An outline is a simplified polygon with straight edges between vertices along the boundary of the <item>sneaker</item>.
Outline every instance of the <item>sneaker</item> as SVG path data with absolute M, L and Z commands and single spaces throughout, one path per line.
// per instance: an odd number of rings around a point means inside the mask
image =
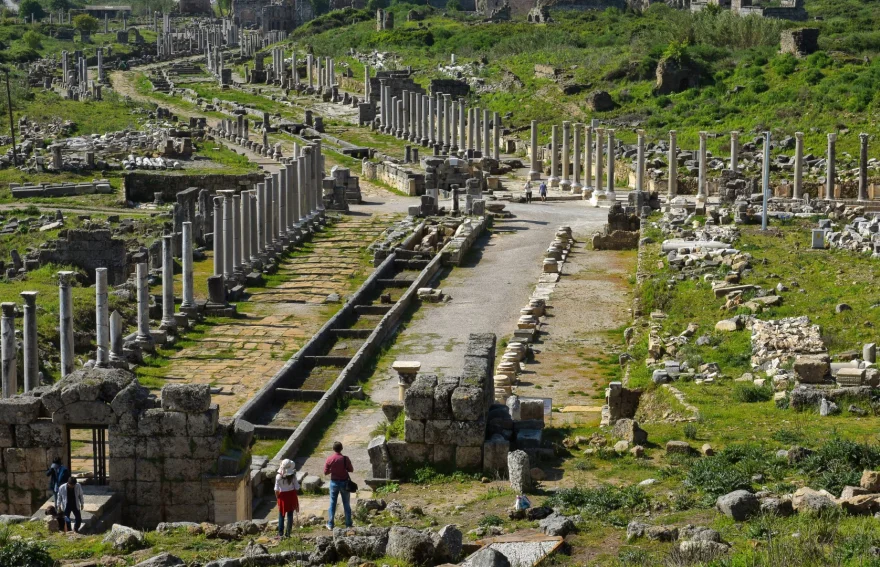
M 328 523 L 323 527 L 328 530 L 333 531 L 334 527 L 330 524 Z

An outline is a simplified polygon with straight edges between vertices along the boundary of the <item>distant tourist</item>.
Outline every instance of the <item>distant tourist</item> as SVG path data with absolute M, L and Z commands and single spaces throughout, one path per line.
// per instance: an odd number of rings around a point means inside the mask
M 353 466 L 349 458 L 342 455 L 343 445 L 337 441 L 333 445 L 334 454 L 327 458 L 324 468 L 324 474 L 330 476 L 330 493 L 329 518 L 326 527 L 331 530 L 334 528 L 334 522 L 337 503 L 337 497 L 341 495 L 344 511 L 346 527 L 352 527 L 349 487 L 350 479 L 349 473 L 354 472 Z
M 542 202 L 546 201 L 547 192 L 547 188 L 546 183 L 542 181 L 539 187 L 539 194 Z
M 49 477 L 49 489 L 52 493 L 55 506 L 58 507 L 58 497 L 59 491 L 67 482 L 70 476 L 70 471 L 63 465 L 60 457 L 55 457 L 50 467 L 46 472 L 46 476 Z
M 64 515 L 69 519 L 73 515 L 75 519 L 74 531 L 78 533 L 82 522 L 81 512 L 84 507 L 84 497 L 81 485 L 78 484 L 76 478 L 71 476 L 66 484 L 59 490 L 59 500 L 58 509 L 63 511 Z
M 299 512 L 299 506 L 297 492 L 300 488 L 296 478 L 296 471 L 294 463 L 288 459 L 284 459 L 281 463 L 275 481 L 275 485 L 274 489 L 279 511 L 278 530 L 279 537 L 289 537 L 293 524 L 293 518 L 294 512 Z M 285 531 L 285 516 L 287 516 L 287 523 Z
M 527 203 L 531 203 L 532 199 L 532 187 L 531 182 L 530 180 L 526 182 L 525 187 L 525 193 L 526 201 Z

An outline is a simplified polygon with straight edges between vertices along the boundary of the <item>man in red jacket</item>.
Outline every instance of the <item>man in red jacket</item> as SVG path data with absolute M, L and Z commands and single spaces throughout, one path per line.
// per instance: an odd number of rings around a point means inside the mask
M 344 511 L 346 527 L 352 527 L 352 520 L 350 504 L 350 496 L 348 489 L 349 473 L 354 472 L 352 464 L 349 458 L 342 455 L 343 445 L 337 441 L 333 445 L 334 454 L 327 458 L 324 468 L 324 474 L 330 476 L 330 495 L 329 518 L 326 528 L 332 530 L 334 526 L 334 522 L 337 503 L 337 496 L 341 495 Z

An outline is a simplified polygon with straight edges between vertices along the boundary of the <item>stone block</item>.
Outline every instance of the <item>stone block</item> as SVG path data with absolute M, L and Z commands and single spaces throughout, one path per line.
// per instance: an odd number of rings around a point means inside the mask
M 425 463 L 429 461 L 429 452 L 430 446 L 423 444 L 408 443 L 398 440 L 389 440 L 386 445 L 390 455 L 391 461 L 395 465 L 408 463 L 419 464 Z
M 484 416 L 487 410 L 483 390 L 469 386 L 458 386 L 453 392 L 450 399 L 452 413 L 455 419 L 459 421 L 472 421 L 477 420 Z
M 115 431 L 111 431 L 111 433 L 108 437 L 109 454 L 113 455 L 114 459 L 119 458 L 134 458 L 137 454 L 137 438 L 124 435 L 118 435 Z
M 454 464 L 456 447 L 454 445 L 446 444 L 433 445 L 432 462 L 442 464 Z
M 196 459 L 202 459 L 213 460 L 219 455 L 222 443 L 222 438 L 219 433 L 212 437 L 201 438 L 191 445 L 192 457 Z
M 114 481 L 125 482 L 138 480 L 136 459 L 130 458 L 120 458 L 114 455 L 112 471 L 112 477 Z
M 647 432 L 640 428 L 639 423 L 631 419 L 626 418 L 624 419 L 619 419 L 614 425 L 612 429 L 612 435 L 617 438 L 637 445 L 643 445 L 647 443 L 648 436 Z
M 7 399 L 0 399 L 0 424 L 30 424 L 38 418 L 41 405 L 40 398 L 21 396 Z
M 163 478 L 167 480 L 176 481 L 194 481 L 199 479 L 202 472 L 198 467 L 194 466 L 191 459 L 167 458 L 164 462 L 163 468 L 164 474 Z
M 426 422 L 421 420 L 405 419 L 404 426 L 404 438 L 407 443 L 425 443 L 425 438 Z
M 520 398 L 520 420 L 529 420 L 534 419 L 543 421 L 544 417 L 544 399 L 534 399 Z
M 209 410 L 211 402 L 210 388 L 208 384 L 168 384 L 163 387 L 161 392 L 162 408 L 167 411 L 175 411 L 187 413 L 200 413 Z
M 482 419 L 477 421 L 453 421 L 450 426 L 449 433 L 457 446 L 476 447 L 481 447 L 485 439 L 486 431 L 486 420 Z
M 508 468 L 511 487 L 516 494 L 523 494 L 531 489 L 532 483 L 530 473 L 530 462 L 529 457 L 524 451 L 518 450 L 509 453 L 507 457 L 508 461 Z
M 417 377 L 406 393 L 404 400 L 404 411 L 409 419 L 430 420 L 433 415 L 434 389 L 437 383 L 437 375 L 424 374 Z
M 479 470 L 481 469 L 483 457 L 482 446 L 473 447 L 467 446 L 460 446 L 456 448 L 455 459 L 456 468 L 459 470 Z
M 428 444 L 444 444 L 449 443 L 453 434 L 450 430 L 452 422 L 451 420 L 434 420 L 433 419 L 425 421 L 424 442 Z
M 215 404 L 212 408 L 200 413 L 190 413 L 186 414 L 187 426 L 187 435 L 194 437 L 208 437 L 213 436 L 216 431 L 219 415 L 219 409 Z
M 456 376 L 455 377 L 442 378 L 434 389 L 433 419 L 453 419 L 454 415 L 451 403 L 451 398 L 454 391 L 458 388 L 459 380 Z
M 839 386 L 860 386 L 864 383 L 866 370 L 862 368 L 850 367 L 852 368 L 840 368 L 837 372 L 835 378 Z
M 135 481 L 146 483 L 157 483 L 162 480 L 163 470 L 162 461 L 157 459 L 138 459 L 136 465 L 136 471 L 137 475 Z
M 253 438 L 254 432 L 254 425 L 244 419 L 238 418 L 233 424 L 232 436 L 235 443 L 241 447 L 249 447 Z
M 0 425 L 0 449 L 4 448 L 8 448 L 15 445 L 15 439 L 13 433 L 13 426 L 7 425 Z
M 542 430 L 520 430 L 516 435 L 516 445 L 518 449 L 533 449 L 540 448 L 542 441 Z
M 62 445 L 62 435 L 61 426 L 53 423 L 47 419 L 43 419 L 29 425 L 19 425 L 15 426 L 15 433 L 16 445 L 20 447 L 39 447 L 43 448 L 50 447 L 57 447 Z
M 136 504 L 140 506 L 153 507 L 160 508 L 162 503 L 161 483 L 148 481 L 139 479 L 139 481 L 134 483 L 137 497 Z M 140 469 L 140 462 L 138 468 Z
M 830 374 L 830 365 L 826 356 L 802 356 L 796 358 L 793 367 L 793 369 L 797 376 L 799 381 L 803 383 L 815 384 L 823 382 L 826 376 Z
M 138 429 L 139 435 L 151 437 L 159 437 L 179 435 L 187 430 L 187 416 L 185 413 L 154 408 L 148 410 L 141 416 Z
M 97 401 L 80 401 L 67 405 L 52 414 L 52 419 L 53 423 L 62 424 L 93 425 L 103 425 L 109 423 L 114 420 L 115 416 L 111 406 L 103 402 Z
M 498 476 L 506 476 L 507 470 L 507 457 L 510 447 L 510 442 L 500 435 L 493 435 L 492 438 L 484 442 L 483 447 L 483 471 L 488 474 Z

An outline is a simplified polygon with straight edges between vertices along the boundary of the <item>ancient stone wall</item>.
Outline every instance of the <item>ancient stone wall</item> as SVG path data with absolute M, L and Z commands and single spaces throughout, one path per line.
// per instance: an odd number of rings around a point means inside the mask
M 448 94 L 455 98 L 462 98 L 467 97 L 470 93 L 470 85 L 465 81 L 453 79 L 432 79 L 430 85 L 430 91 L 432 95 L 441 94 Z
M 803 57 L 812 53 L 818 49 L 819 28 L 800 28 L 796 29 L 782 30 L 780 38 L 780 53 L 789 53 L 798 57 Z
M 136 171 L 125 173 L 123 177 L 123 187 L 126 200 L 136 202 L 154 202 L 156 193 L 161 193 L 163 201 L 174 202 L 178 193 L 192 187 L 206 189 L 211 193 L 221 190 L 236 190 L 249 189 L 251 185 L 264 181 L 265 173 L 254 173 L 237 175 L 219 174 L 195 175 L 171 175 Z
M 453 464 L 457 469 L 472 470 L 481 469 L 486 431 L 488 410 L 493 400 L 493 370 L 496 338 L 494 334 L 470 334 L 462 376 L 419 375 L 407 391 L 404 400 L 405 432 L 403 441 L 388 441 L 387 448 L 391 462 L 398 466 L 408 463 Z
M 368 180 L 379 180 L 410 196 L 418 196 L 425 194 L 425 175 L 392 162 L 387 162 L 375 163 L 365 159 L 362 163 L 362 176 Z
M 60 238 L 51 243 L 49 248 L 38 250 L 38 260 L 41 265 L 49 263 L 61 265 L 72 265 L 84 270 L 92 278 L 96 268 L 103 267 L 108 268 L 108 284 L 117 285 L 124 283 L 128 276 L 126 258 L 126 249 L 124 240 L 113 238 L 110 230 L 99 230 L 69 229 L 65 238 Z
M 428 94 L 425 90 L 413 80 L 411 71 L 405 70 L 400 71 L 377 71 L 376 76 L 370 78 L 370 101 L 380 102 L 381 94 L 382 79 L 385 83 L 385 86 L 390 87 L 390 96 L 401 98 L 404 90 L 408 92 L 413 92 L 424 95 Z
M 0 400 L 0 464 L 5 480 L 0 491 L 0 513 L 31 514 L 48 499 L 46 471 L 53 458 L 67 456 L 67 429 L 74 428 L 106 427 L 109 458 L 108 467 L 110 489 L 121 497 L 123 523 L 139 527 L 152 527 L 162 521 L 226 522 L 230 515 L 227 505 L 219 513 L 214 505 L 245 489 L 249 492 L 249 453 L 233 450 L 221 455 L 226 435 L 230 440 L 226 446 L 248 446 L 250 436 L 235 436 L 239 426 L 220 423 L 218 405 L 212 404 L 208 385 L 170 385 L 163 388 L 161 400 L 157 400 L 140 384 L 132 373 L 123 370 L 94 368 L 76 371 L 50 388 L 39 389 L 13 398 Z M 235 519 L 250 519 L 250 501 L 245 501 L 234 510 Z

